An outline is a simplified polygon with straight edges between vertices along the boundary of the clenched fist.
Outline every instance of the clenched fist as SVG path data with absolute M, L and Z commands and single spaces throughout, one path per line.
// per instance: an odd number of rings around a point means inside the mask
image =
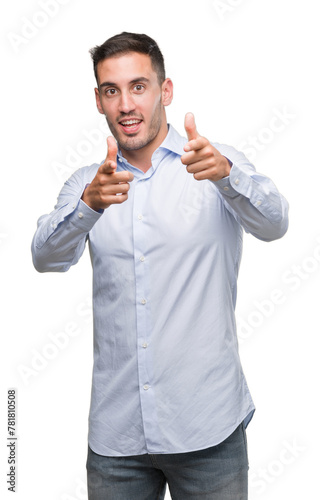
M 193 173 L 195 180 L 201 180 L 208 179 L 212 181 L 217 181 L 229 175 L 231 168 L 228 160 L 215 148 L 211 144 L 207 139 L 199 135 L 196 129 L 195 120 L 192 113 L 187 113 L 185 119 L 185 128 L 187 135 L 188 141 L 184 147 L 185 154 L 182 155 L 181 160 L 182 164 L 187 165 L 187 170 L 189 173 Z
M 116 140 L 111 136 L 107 137 L 108 151 L 106 160 L 99 168 L 95 177 L 83 193 L 82 200 L 91 208 L 96 211 L 107 208 L 112 204 L 119 204 L 124 202 L 128 197 L 128 192 L 130 187 L 129 183 L 134 179 L 134 175 L 128 171 L 116 172 L 117 164 L 117 152 L 118 150 Z

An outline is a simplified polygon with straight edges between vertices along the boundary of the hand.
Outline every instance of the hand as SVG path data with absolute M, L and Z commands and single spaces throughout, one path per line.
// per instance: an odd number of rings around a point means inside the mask
M 117 152 L 118 150 L 116 140 L 111 136 L 107 137 L 108 151 L 105 161 L 99 168 L 95 177 L 83 193 L 82 200 L 91 208 L 96 211 L 107 208 L 112 204 L 119 204 L 124 202 L 128 197 L 128 192 L 130 187 L 129 182 L 134 179 L 134 175 L 128 171 L 116 172 L 117 164 Z
M 185 154 L 181 158 L 182 163 L 187 166 L 187 172 L 193 173 L 195 180 L 203 180 L 207 179 L 213 181 L 217 181 L 229 175 L 231 168 L 229 162 L 217 149 L 213 147 L 207 139 L 199 135 L 196 129 L 196 127 L 193 113 L 187 113 L 185 117 L 185 129 L 188 137 L 188 141 L 184 147 Z

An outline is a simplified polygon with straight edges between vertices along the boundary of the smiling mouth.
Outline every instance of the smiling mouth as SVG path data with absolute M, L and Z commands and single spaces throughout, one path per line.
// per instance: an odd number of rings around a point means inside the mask
M 120 125 L 124 132 L 129 133 L 134 133 L 138 131 L 142 122 L 142 120 L 136 119 L 126 119 L 128 120 L 123 120 L 119 122 Z

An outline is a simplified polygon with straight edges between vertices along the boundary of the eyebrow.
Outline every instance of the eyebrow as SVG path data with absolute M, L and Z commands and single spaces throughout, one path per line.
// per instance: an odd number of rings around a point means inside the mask
M 129 82 L 130 85 L 137 83 L 143 82 L 145 83 L 149 83 L 150 80 L 148 78 L 144 77 L 140 77 L 134 79 Z M 117 87 L 117 84 L 112 82 L 104 82 L 99 86 L 99 90 L 104 87 L 110 86 L 113 87 Z

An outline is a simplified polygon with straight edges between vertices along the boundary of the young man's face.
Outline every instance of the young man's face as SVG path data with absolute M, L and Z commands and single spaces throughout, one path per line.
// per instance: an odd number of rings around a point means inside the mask
M 157 75 L 152 67 L 150 56 L 134 52 L 106 59 L 98 63 L 97 69 L 99 89 L 95 89 L 97 105 L 99 112 L 105 114 L 110 130 L 118 142 L 121 151 L 134 151 L 147 147 L 156 149 L 164 139 L 167 133 L 167 126 L 164 106 L 170 104 L 172 97 L 172 82 L 168 79 L 160 86 Z

